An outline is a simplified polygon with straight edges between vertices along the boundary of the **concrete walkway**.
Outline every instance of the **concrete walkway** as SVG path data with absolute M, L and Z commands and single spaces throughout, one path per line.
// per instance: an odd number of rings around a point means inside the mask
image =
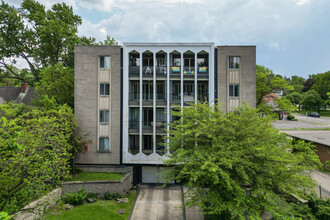
M 160 186 L 141 186 L 141 188 L 133 210 L 131 220 L 184 220 L 184 214 L 182 206 L 182 190 L 180 186 L 171 186 L 164 188 Z
M 164 188 L 160 186 L 154 186 L 142 185 L 132 213 L 131 220 L 204 220 L 201 208 L 197 207 L 183 207 L 183 190 L 186 191 L 187 189 L 180 186 L 169 186 Z

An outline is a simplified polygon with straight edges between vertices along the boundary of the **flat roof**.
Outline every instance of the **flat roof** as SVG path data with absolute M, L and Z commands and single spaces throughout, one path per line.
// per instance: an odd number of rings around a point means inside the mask
M 325 145 L 329 147 L 330 147 L 330 131 L 326 130 L 288 130 L 284 131 L 281 131 L 292 137 L 301 139 L 319 144 Z
M 149 42 L 125 42 L 124 41 L 123 46 L 148 46 L 148 47 L 152 46 L 163 47 L 161 46 L 167 47 L 176 46 L 174 47 L 183 46 L 204 46 L 202 47 L 209 46 L 214 46 L 214 42 L 184 42 L 186 43 L 180 42 L 163 43 L 157 42 L 153 42 L 155 43 Z

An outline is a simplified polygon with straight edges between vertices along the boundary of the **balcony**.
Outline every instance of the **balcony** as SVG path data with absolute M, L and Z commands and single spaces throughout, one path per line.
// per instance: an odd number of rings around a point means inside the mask
M 206 93 L 202 93 L 204 94 L 199 94 L 198 93 L 197 98 L 200 103 L 208 102 L 209 100 L 208 94 Z
M 138 66 L 129 66 L 129 76 L 132 77 L 139 77 L 140 73 L 139 75 L 139 71 L 140 67 Z
M 129 128 L 130 130 L 134 130 L 138 131 L 139 129 L 139 121 L 137 120 L 133 120 L 135 119 L 129 121 Z
M 140 94 L 138 93 L 129 93 L 129 101 L 139 101 L 140 97 Z
M 204 66 L 202 67 L 198 67 L 197 73 L 198 71 L 198 77 L 208 77 L 208 67 Z
M 143 66 L 142 71 L 142 75 L 145 77 L 153 77 L 153 66 Z
M 183 96 L 183 101 L 186 102 L 194 102 L 195 100 L 195 94 L 193 93 L 184 93 Z
M 156 94 L 156 102 L 166 102 L 167 100 L 167 94 L 165 93 L 159 93 L 161 94 Z
M 165 66 L 156 66 L 156 75 L 161 77 L 162 76 L 166 76 L 167 74 L 167 67 Z
M 153 101 L 153 93 L 143 93 L 142 95 L 143 101 Z
M 195 67 L 193 66 L 185 66 L 183 69 L 183 73 L 184 77 L 194 77 L 195 75 Z
M 180 102 L 181 100 L 181 94 L 179 93 L 171 93 L 170 96 L 170 101 L 173 102 Z
M 175 76 L 180 77 L 181 73 L 181 67 L 179 66 L 171 66 L 170 68 L 170 72 L 171 76 Z

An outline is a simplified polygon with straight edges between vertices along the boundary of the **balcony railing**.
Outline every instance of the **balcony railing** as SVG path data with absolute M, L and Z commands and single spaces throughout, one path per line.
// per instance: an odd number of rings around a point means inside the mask
M 156 75 L 159 76 L 166 76 L 167 74 L 167 67 L 165 66 L 156 66 Z
M 152 77 L 153 75 L 153 66 L 143 66 L 142 71 L 143 76 L 148 77 Z
M 198 73 L 198 76 L 208 76 L 208 67 L 204 66 L 206 67 L 198 67 L 198 71 L 197 69 Z
M 129 123 L 129 129 L 138 129 L 139 127 L 139 123 L 141 123 L 137 120 L 130 120 Z
M 181 67 L 179 66 L 171 66 L 170 69 L 170 73 L 173 75 L 180 75 L 181 73 Z
M 200 103 L 201 102 L 202 103 L 210 101 L 208 99 L 208 94 L 206 93 L 202 93 L 204 94 L 198 94 L 197 97 Z
M 153 126 L 153 122 L 151 121 L 142 121 L 142 126 L 143 130 L 152 130 Z
M 156 94 L 156 101 L 159 102 L 163 102 L 167 101 L 167 94 L 165 93 L 159 93 L 161 94 Z
M 143 95 L 143 101 L 152 101 L 153 99 L 153 93 L 145 93 L 141 94 Z
M 129 93 L 129 101 L 139 101 L 140 97 L 140 94 L 138 93 Z
M 171 93 L 170 96 L 170 101 L 175 102 L 180 102 L 181 98 L 181 94 L 179 93 Z
M 152 130 L 154 125 L 153 121 L 142 121 L 142 128 L 145 130 Z M 130 120 L 129 123 L 129 129 L 139 129 L 140 123 L 140 121 L 138 120 Z M 161 120 L 157 120 L 156 123 L 156 128 L 158 131 L 161 130 L 163 131 L 164 128 L 166 128 L 166 121 Z
M 140 67 L 138 66 L 129 66 L 129 76 L 139 76 L 139 71 Z
M 193 66 L 186 66 L 184 67 L 183 68 L 183 72 L 184 70 L 183 74 L 188 76 L 189 75 L 194 75 L 195 73 L 195 67 Z
M 195 100 L 195 93 L 185 93 L 184 92 L 183 97 L 184 102 L 194 102 Z

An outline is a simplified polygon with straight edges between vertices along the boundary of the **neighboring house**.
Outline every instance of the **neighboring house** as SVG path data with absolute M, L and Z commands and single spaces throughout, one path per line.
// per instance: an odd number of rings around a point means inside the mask
M 266 104 L 272 108 L 273 112 L 277 113 L 278 114 L 278 118 L 279 120 L 283 120 L 284 118 L 284 112 L 279 108 L 279 104 L 274 100 L 276 99 L 280 99 L 280 96 L 275 93 L 270 93 L 266 95 L 263 98 L 263 100 Z
M 219 46 L 215 47 L 213 43 L 124 43 L 123 46 L 75 46 L 75 115 L 79 126 L 78 133 L 86 136 L 86 140 L 90 141 L 88 151 L 80 154 L 76 159 L 76 164 L 81 166 L 108 167 L 115 169 L 133 169 L 135 182 L 152 183 L 160 182 L 157 174 L 169 152 L 162 144 L 164 142 L 163 137 L 168 135 L 164 129 L 166 124 L 176 120 L 169 112 L 194 101 L 207 102 L 212 105 L 218 100 L 223 103 L 221 109 L 229 112 L 245 102 L 250 106 L 255 107 L 256 103 L 256 46 Z
M 31 100 L 35 97 L 35 88 L 33 87 L 29 87 L 27 83 L 22 83 L 21 87 L 0 87 L 0 104 L 4 104 L 4 101 L 8 102 L 13 101 L 17 103 L 19 103 L 30 104 Z

